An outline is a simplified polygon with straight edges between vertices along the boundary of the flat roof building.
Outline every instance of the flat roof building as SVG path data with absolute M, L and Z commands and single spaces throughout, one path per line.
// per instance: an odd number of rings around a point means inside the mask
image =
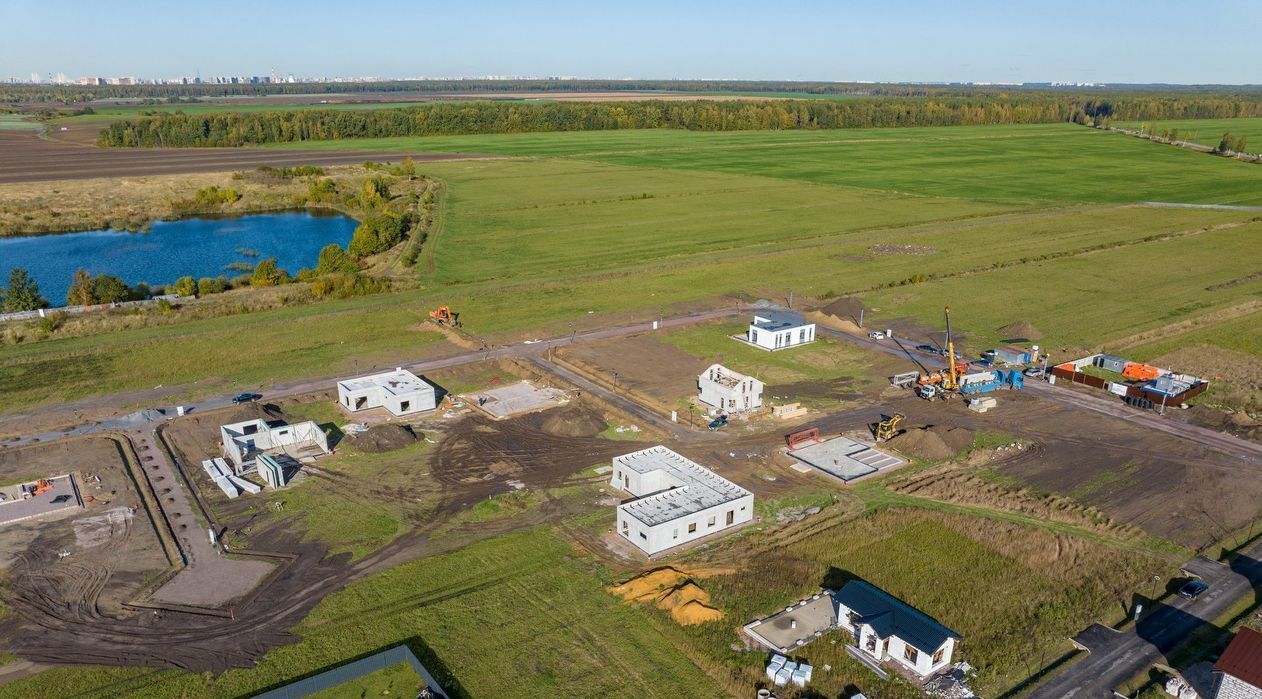
M 398 367 L 394 371 L 338 382 L 338 403 L 350 413 L 382 407 L 396 417 L 436 409 L 436 389 L 428 381 Z
M 295 460 L 310 456 L 326 454 L 330 451 L 326 435 L 314 421 L 289 424 L 279 421 L 269 423 L 261 418 L 220 426 L 223 457 L 233 466 L 234 475 L 239 476 L 256 471 L 258 458 L 263 454 L 283 455 Z
M 815 338 L 815 324 L 807 322 L 801 315 L 791 312 L 761 312 L 755 315 L 747 331 L 746 338 L 749 343 L 768 350 L 774 351 L 813 342 Z
M 617 532 L 651 556 L 658 553 L 749 522 L 753 517 L 753 495 L 747 490 L 664 446 L 659 445 L 612 459 L 611 485 L 629 493 L 636 498 L 617 507 Z

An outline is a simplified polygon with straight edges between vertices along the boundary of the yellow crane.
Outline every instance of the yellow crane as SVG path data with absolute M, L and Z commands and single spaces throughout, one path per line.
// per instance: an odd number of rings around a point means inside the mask
M 957 390 L 959 386 L 959 374 L 954 351 L 950 323 L 950 311 L 949 306 L 944 306 L 944 312 L 946 323 L 946 344 L 948 355 L 948 368 L 949 374 L 943 382 L 942 387 L 949 391 Z

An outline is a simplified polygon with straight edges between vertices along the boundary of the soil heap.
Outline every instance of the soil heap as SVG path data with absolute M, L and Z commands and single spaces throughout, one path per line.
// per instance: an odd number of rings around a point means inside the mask
M 539 430 L 556 436 L 569 437 L 593 437 L 601 433 L 607 428 L 607 424 L 601 415 L 593 411 L 572 405 L 559 410 L 550 410 L 532 415 L 531 420 Z
M 365 431 L 351 437 L 350 442 L 360 450 L 369 453 L 380 453 L 402 448 L 414 443 L 420 438 L 410 426 L 388 423 L 371 426 Z
M 910 428 L 890 440 L 890 444 L 904 454 L 915 458 L 931 460 L 940 460 L 949 458 L 971 445 L 973 440 L 972 432 L 963 428 L 947 428 L 943 426 L 932 425 L 921 428 Z
M 1002 339 L 1009 340 L 1041 340 L 1042 334 L 1033 325 L 1026 321 L 1017 321 L 996 329 Z
M 859 300 L 849 297 L 843 297 L 835 300 L 820 309 L 821 312 L 839 319 L 853 321 L 857 322 L 864 308 L 863 304 Z
M 723 618 L 723 612 L 711 605 L 710 595 L 683 572 L 668 566 L 647 572 L 609 589 L 610 592 L 628 602 L 654 603 L 658 608 L 669 612 L 674 620 L 681 625 L 692 625 L 705 623 Z

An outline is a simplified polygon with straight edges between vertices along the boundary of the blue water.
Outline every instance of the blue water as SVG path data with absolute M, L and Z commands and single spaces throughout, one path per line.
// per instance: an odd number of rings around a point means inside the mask
M 111 230 L 0 239 L 0 287 L 6 283 L 12 268 L 25 268 L 53 307 L 63 305 L 74 272 L 82 267 L 94 275 L 104 273 L 118 276 L 130 285 L 143 281 L 152 285 L 169 284 L 186 275 L 196 278 L 226 276 L 230 279 L 245 272 L 227 269 L 235 261 L 252 265 L 271 256 L 292 275 L 302 267 L 314 267 L 320 249 L 332 242 L 345 246 L 358 223 L 342 215 L 314 215 L 305 211 L 224 218 L 198 218 L 153 223 L 148 233 L 125 233 Z M 258 257 L 243 256 L 238 249 L 257 250 Z

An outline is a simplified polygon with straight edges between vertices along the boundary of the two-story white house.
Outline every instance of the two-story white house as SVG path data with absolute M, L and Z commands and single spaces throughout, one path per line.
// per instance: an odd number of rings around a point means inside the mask
M 780 312 L 761 312 L 755 315 L 747 331 L 746 339 L 749 343 L 771 351 L 784 349 L 809 343 L 815 341 L 816 324 L 807 322 L 802 316 L 796 313 L 779 311 Z
M 868 583 L 854 579 L 833 594 L 838 606 L 837 624 L 852 634 L 859 651 L 878 663 L 893 662 L 918 677 L 925 678 L 949 665 L 956 641 L 960 639 L 959 635 L 921 612 Z
M 1242 627 L 1213 666 L 1214 674 L 1214 688 L 1213 699 L 1262 699 L 1262 634 L 1247 627 Z
M 729 413 L 741 413 L 762 408 L 762 395 L 765 385 L 760 380 L 731 370 L 718 364 L 713 364 L 698 376 L 699 398 L 702 403 Z
M 658 553 L 751 521 L 754 506 L 752 493 L 670 449 L 660 445 L 613 458 L 610 485 L 637 498 L 617 505 L 616 532 L 651 556 Z

